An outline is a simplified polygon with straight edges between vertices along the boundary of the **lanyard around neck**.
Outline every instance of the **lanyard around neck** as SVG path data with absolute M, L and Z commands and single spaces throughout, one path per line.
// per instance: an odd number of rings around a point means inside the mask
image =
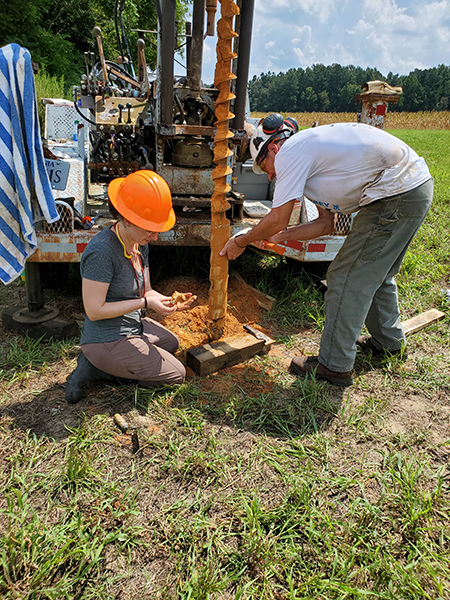
M 126 258 L 130 259 L 132 258 L 132 254 L 128 254 L 126 248 L 126 246 L 121 237 L 120 234 L 118 226 L 118 220 L 112 227 L 112 228 L 115 233 L 121 244 L 123 249 L 124 255 Z M 135 242 L 135 248 L 136 248 L 134 252 L 140 255 L 140 251 L 137 249 L 137 245 Z
M 125 244 L 122 239 L 119 232 L 118 225 L 117 221 L 112 228 L 114 232 L 119 240 L 122 246 L 125 258 L 129 259 L 132 267 L 138 288 L 139 296 L 141 299 L 145 294 L 145 274 L 144 267 L 140 251 L 137 248 L 137 244 L 135 244 L 136 250 L 131 254 L 127 253 Z M 138 273 L 136 270 L 135 263 L 138 263 L 142 278 L 143 288 L 143 293 L 141 293 L 141 287 L 139 281 Z

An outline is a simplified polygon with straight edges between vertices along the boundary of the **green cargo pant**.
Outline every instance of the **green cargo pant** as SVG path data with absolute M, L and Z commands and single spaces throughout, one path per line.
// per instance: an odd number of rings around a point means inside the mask
M 344 372 L 352 370 L 356 354 L 356 340 L 365 323 L 377 347 L 392 350 L 400 349 L 405 343 L 405 336 L 400 320 L 396 283 L 394 277 L 398 272 L 408 247 L 423 222 L 432 203 L 433 189 L 433 179 L 404 194 L 378 200 L 360 209 L 353 222 L 352 228 L 343 245 L 327 272 L 327 291 L 325 295 L 326 319 L 319 352 L 319 362 L 330 370 Z

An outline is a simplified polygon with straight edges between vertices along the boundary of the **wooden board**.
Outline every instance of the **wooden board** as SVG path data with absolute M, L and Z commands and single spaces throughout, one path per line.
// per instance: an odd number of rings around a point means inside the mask
M 431 309 L 412 318 L 402 322 L 406 336 L 415 333 L 420 330 L 444 318 L 445 313 L 440 311 L 436 309 Z
M 234 273 L 233 276 L 240 282 L 245 285 L 247 289 L 254 297 L 259 306 L 268 311 L 273 310 L 275 306 L 276 299 L 247 284 L 243 278 L 237 273 Z
M 266 341 L 255 338 L 252 334 L 243 334 L 235 337 L 226 339 L 187 350 L 186 360 L 187 364 L 197 375 L 204 376 L 210 374 L 219 370 L 242 362 L 254 356 L 263 350 Z

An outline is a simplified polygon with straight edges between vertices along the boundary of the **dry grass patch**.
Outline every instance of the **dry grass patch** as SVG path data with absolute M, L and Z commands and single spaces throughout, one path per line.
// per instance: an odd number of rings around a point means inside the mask
M 422 111 L 414 113 L 410 112 L 397 112 L 388 110 L 385 122 L 385 129 L 413 129 L 420 130 L 424 129 L 437 130 L 446 130 L 450 129 L 450 111 Z M 306 112 L 302 113 L 281 113 L 285 116 L 289 115 L 296 118 L 301 128 L 310 127 L 312 123 L 317 122 L 321 125 L 343 122 L 356 122 L 356 113 L 337 113 Z M 268 113 L 253 112 L 251 117 L 258 118 L 264 118 Z

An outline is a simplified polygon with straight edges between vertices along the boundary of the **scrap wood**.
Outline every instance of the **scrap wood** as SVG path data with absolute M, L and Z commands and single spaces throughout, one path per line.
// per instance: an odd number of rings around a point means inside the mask
M 410 335 L 444 318 L 445 313 L 440 311 L 436 309 L 431 309 L 414 317 L 403 322 L 402 323 L 405 333 L 405 335 Z
M 244 334 L 231 338 L 226 338 L 222 340 L 194 348 L 190 348 L 187 352 L 186 358 L 188 366 L 199 376 L 205 376 L 224 368 L 229 367 L 244 361 L 254 356 L 263 350 L 265 343 L 264 339 L 258 339 L 252 335 L 248 334 Z
M 243 285 L 253 296 L 260 307 L 268 311 L 274 310 L 276 299 L 247 284 L 243 278 L 237 273 L 233 273 L 233 277 Z

